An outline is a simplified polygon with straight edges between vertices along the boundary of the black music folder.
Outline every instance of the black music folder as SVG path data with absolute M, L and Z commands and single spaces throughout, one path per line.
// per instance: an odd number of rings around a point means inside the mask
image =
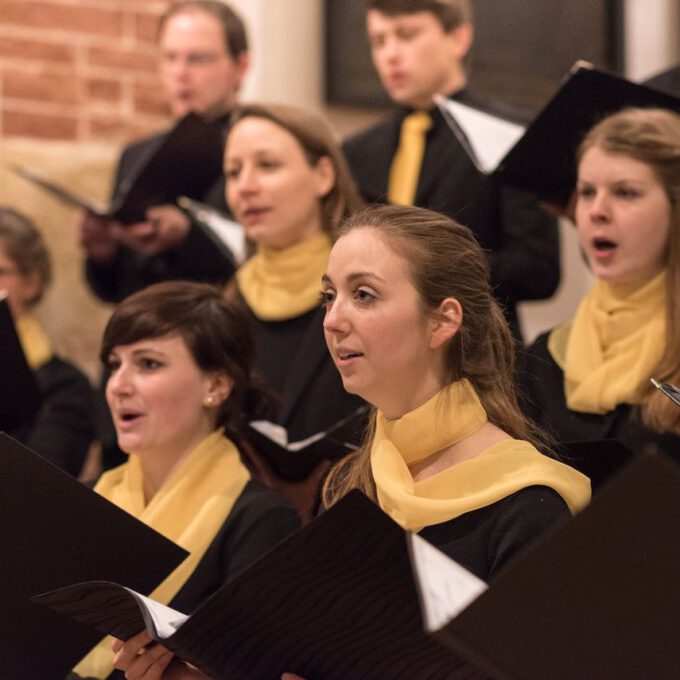
M 662 455 L 638 455 L 578 516 L 533 546 L 498 575 L 489 589 L 434 635 L 497 680 L 562 680 L 615 678 L 619 680 L 676 680 L 680 669 L 680 589 L 678 582 L 680 519 L 680 468 Z
M 247 439 L 254 447 L 272 466 L 281 477 L 287 480 L 300 480 L 306 478 L 321 460 L 336 460 L 357 449 L 363 435 L 369 410 L 368 406 L 363 405 L 325 430 L 314 434 L 301 441 L 288 442 L 288 432 L 284 427 L 266 420 L 253 421 L 248 424 Z
M 223 143 L 223 125 L 218 121 L 208 121 L 194 113 L 189 113 L 177 122 L 169 132 L 139 160 L 136 166 L 124 179 L 109 206 L 104 205 L 64 186 L 59 182 L 45 177 L 33 169 L 18 165 L 13 166 L 14 172 L 44 189 L 63 202 L 86 210 L 102 217 L 110 217 L 124 224 L 129 224 L 143 220 L 146 210 L 154 205 L 174 204 L 180 195 L 199 200 L 219 177 L 222 171 Z
M 5 434 L 0 433 L 0 457 L 2 464 L 0 480 L 0 677 L 4 680 L 62 680 L 70 670 L 102 637 L 99 633 L 75 623 L 31 602 L 30 597 L 40 592 L 65 586 L 78 581 L 102 578 L 125 583 L 145 594 L 150 592 L 187 556 L 185 551 Z
M 603 439 L 605 440 L 573 441 L 564 444 L 564 462 L 575 468 L 585 475 L 590 478 L 593 492 L 598 491 L 603 484 L 623 466 L 631 460 L 635 454 L 617 439 Z
M 11 313 L 6 296 L 0 298 L 0 430 L 13 430 L 20 426 L 31 422 L 41 406 L 42 398 L 34 374 L 28 364 L 15 328 Z
M 101 631 L 127 638 L 143 629 L 170 632 L 162 642 L 179 656 L 202 669 L 210 678 L 237 680 L 271 680 L 290 670 L 309 680 L 348 680 L 352 678 L 448 680 L 462 678 L 479 679 L 479 674 L 424 632 L 404 531 L 360 492 L 353 492 L 263 557 L 197 608 L 187 620 L 179 613 L 156 611 L 156 622 L 149 627 L 150 612 L 143 614 L 134 595 L 114 584 L 98 583 L 82 584 L 38 597 L 38 601 Z
M 599 120 L 628 106 L 667 108 L 680 114 L 680 99 L 671 95 L 607 72 L 596 69 L 586 62 L 576 62 L 554 95 L 523 132 L 517 126 L 454 101 L 438 98 L 437 102 L 451 128 L 480 170 L 488 174 L 496 174 L 503 181 L 530 191 L 546 202 L 563 207 L 567 206 L 576 182 L 576 150 L 585 133 Z M 485 148 L 489 152 L 488 162 L 484 162 Z

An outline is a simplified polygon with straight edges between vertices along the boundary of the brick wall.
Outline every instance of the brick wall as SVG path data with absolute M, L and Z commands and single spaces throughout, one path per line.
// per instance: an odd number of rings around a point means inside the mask
M 163 127 L 167 120 L 167 113 L 158 84 L 155 33 L 158 17 L 171 0 L 0 0 L 0 137 L 54 140 L 121 142 Z

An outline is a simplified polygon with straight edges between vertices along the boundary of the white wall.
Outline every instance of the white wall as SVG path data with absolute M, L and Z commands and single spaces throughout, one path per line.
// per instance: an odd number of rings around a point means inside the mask
M 252 67 L 243 91 L 243 100 L 272 101 L 316 109 L 321 108 L 323 87 L 322 0 L 229 0 L 229 4 L 242 15 L 248 25 L 252 51 Z

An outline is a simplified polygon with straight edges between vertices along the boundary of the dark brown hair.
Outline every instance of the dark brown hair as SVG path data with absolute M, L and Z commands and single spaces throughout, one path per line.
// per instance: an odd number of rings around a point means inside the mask
M 231 123 L 232 129 L 240 121 L 249 117 L 260 118 L 271 121 L 291 134 L 301 146 L 310 166 L 315 167 L 323 156 L 331 160 L 335 174 L 335 181 L 333 187 L 321 200 L 321 210 L 322 228 L 332 236 L 342 220 L 364 205 L 349 169 L 348 164 L 331 128 L 323 118 L 298 108 L 282 105 L 247 104 L 238 106 L 232 115 Z
M 338 239 L 355 229 L 371 229 L 378 233 L 391 249 L 403 258 L 409 267 L 411 281 L 418 293 L 425 313 L 433 316 L 443 300 L 450 297 L 457 299 L 463 310 L 462 324 L 446 348 L 445 378 L 448 384 L 465 378 L 473 385 L 487 413 L 489 421 L 513 437 L 531 441 L 545 448 L 548 439 L 522 413 L 518 405 L 515 389 L 515 342 L 503 313 L 493 296 L 487 259 L 470 229 L 437 212 L 405 206 L 382 206 L 368 208 L 348 219 L 340 228 Z M 373 433 L 369 431 L 365 442 L 359 452 L 342 461 L 331 471 L 324 487 L 324 503 L 330 504 L 353 488 L 359 488 L 368 495 L 375 497 L 369 459 Z
M 227 4 L 218 0 L 183 0 L 170 5 L 158 22 L 157 36 L 159 39 L 168 20 L 175 15 L 191 11 L 202 11 L 213 16 L 219 20 L 223 28 L 224 42 L 228 53 L 234 59 L 238 59 L 240 55 L 248 51 L 248 43 L 245 25 L 240 16 Z
M 427 12 L 432 13 L 441 25 L 445 32 L 449 32 L 466 23 L 472 23 L 472 10 L 469 0 L 367 0 L 367 11 L 374 10 L 388 16 L 394 16 L 402 14 L 412 14 L 420 12 Z
M 107 365 L 111 353 L 115 347 L 134 343 L 141 340 L 177 335 L 183 339 L 198 367 L 205 372 L 217 371 L 226 373 L 235 382 L 229 397 L 222 405 L 217 420 L 217 426 L 225 426 L 238 433 L 245 422 L 260 415 L 266 405 L 266 399 L 253 374 L 254 355 L 255 351 L 248 318 L 241 308 L 225 299 L 217 288 L 207 284 L 179 281 L 152 285 L 126 298 L 114 311 L 104 331 L 100 353 L 100 360 Z
M 680 382 L 680 116 L 668 110 L 658 109 L 627 108 L 602 120 L 587 133 L 579 148 L 577 157 L 579 163 L 585 152 L 594 147 L 600 148 L 607 153 L 623 155 L 647 165 L 665 190 L 671 205 L 670 230 L 667 247 L 666 342 L 662 358 L 654 371 L 654 378 L 676 384 Z M 640 412 L 642 423 L 659 432 L 671 431 L 680 436 L 680 410 L 650 383 L 643 386 L 644 392 Z
M 52 281 L 52 270 L 50 256 L 42 237 L 35 225 L 29 218 L 10 207 L 0 206 L 0 245 L 6 252 L 7 257 L 14 262 L 20 273 L 24 275 L 36 275 L 41 283 L 37 295 L 29 301 L 29 305 L 34 305 L 40 300 L 45 289 Z

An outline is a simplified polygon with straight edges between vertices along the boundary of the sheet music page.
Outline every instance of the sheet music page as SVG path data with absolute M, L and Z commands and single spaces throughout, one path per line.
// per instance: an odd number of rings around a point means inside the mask
M 468 571 L 417 534 L 409 533 L 408 540 L 416 579 L 421 598 L 426 630 L 433 633 L 443 627 L 489 587 L 486 583 Z
M 326 435 L 325 431 L 314 434 L 305 439 L 294 442 L 289 442 L 287 430 L 282 426 L 267 420 L 258 420 L 249 422 L 250 427 L 266 437 L 280 446 L 292 452 L 299 451 L 317 441 L 321 440 Z
M 153 622 L 156 632 L 160 638 L 168 638 L 190 617 L 169 607 L 136 592 L 126 588 L 140 603 L 145 609 Z
M 231 252 L 237 265 L 242 264 L 247 256 L 245 231 L 242 225 L 228 218 L 207 204 L 194 200 L 184 196 L 180 196 L 177 201 L 180 206 L 190 212 L 193 217 L 205 225 Z
M 453 119 L 460 130 L 452 129 L 455 135 L 462 131 L 466 142 L 460 141 L 472 154 L 472 160 L 480 171 L 486 174 L 493 172 L 509 151 L 523 135 L 526 128 L 521 125 L 452 100 L 437 94 L 434 102 Z

